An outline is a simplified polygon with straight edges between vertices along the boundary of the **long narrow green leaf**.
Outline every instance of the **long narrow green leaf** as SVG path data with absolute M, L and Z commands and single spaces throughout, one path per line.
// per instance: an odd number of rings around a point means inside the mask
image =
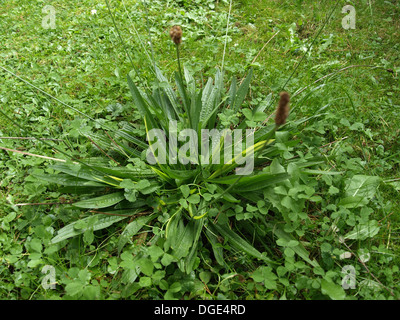
M 182 99 L 184 109 L 190 120 L 190 118 L 189 107 L 190 103 L 187 92 L 183 83 L 183 81 L 180 76 L 176 71 L 175 75 L 175 79 L 176 85 L 179 91 L 180 95 Z
M 131 169 L 126 167 L 108 167 L 92 166 L 97 170 L 106 174 L 124 179 L 131 179 L 155 177 L 156 175 L 150 168 L 148 169 L 135 168 Z
M 125 130 L 123 129 L 116 131 L 116 133 L 117 137 L 121 137 L 128 141 L 129 142 L 141 148 L 142 150 L 147 148 L 148 147 L 147 143 L 144 142 L 130 134 Z M 140 155 L 140 151 L 136 152 Z
M 239 110 L 239 109 L 243 102 L 248 92 L 251 80 L 253 74 L 253 70 L 251 68 L 250 70 L 246 77 L 242 83 L 237 91 L 237 94 L 234 100 L 232 108 L 235 111 Z
M 259 259 L 269 263 L 273 263 L 273 261 L 263 255 L 255 248 L 226 225 L 222 225 L 218 224 L 214 224 L 208 225 L 213 229 L 214 229 L 236 249 L 246 253 Z
M 264 100 L 264 101 L 259 104 L 259 105 L 254 108 L 252 114 L 254 115 L 258 112 L 264 112 L 264 111 L 269 105 L 272 99 L 272 93 L 270 93 Z
M 113 216 L 105 215 L 103 216 L 98 216 L 94 223 L 90 223 L 94 216 L 87 217 L 74 222 L 64 227 L 57 232 L 57 234 L 51 241 L 52 244 L 60 242 L 67 239 L 84 233 L 88 229 L 86 228 L 78 229 L 74 227 L 78 222 L 83 223 L 81 222 L 86 222 L 90 228 L 94 231 L 100 230 L 108 227 L 117 222 L 127 218 L 128 216 L 124 217 L 120 216 Z
M 154 216 L 147 215 L 149 216 L 142 216 L 137 218 L 126 226 L 124 230 L 120 235 L 117 247 L 118 248 L 118 252 L 120 252 L 125 245 L 129 240 L 131 238 L 138 232 L 139 232 L 142 227 L 156 216 L 152 215 Z
M 185 66 L 184 68 L 184 75 L 187 85 L 187 89 L 192 96 L 196 93 L 195 82 L 193 75 L 190 72 Z
M 96 171 L 90 168 L 84 167 L 78 164 L 56 163 L 58 164 L 50 165 L 49 167 L 57 171 L 59 171 L 78 178 L 92 181 L 99 182 L 98 178 L 102 178 L 102 176 Z
M 206 100 L 203 104 L 202 107 L 200 114 L 199 121 L 201 123 L 201 127 L 204 128 L 206 127 L 207 121 L 211 116 L 213 111 L 218 91 L 218 87 L 214 86 L 211 91 Z
M 211 245 L 213 250 L 214 256 L 218 264 L 222 266 L 227 266 L 227 264 L 224 259 L 223 253 L 223 249 L 222 245 L 218 242 L 217 238 L 218 237 L 208 230 L 207 229 L 206 234 L 208 239 Z
M 172 107 L 175 112 L 175 113 L 180 119 L 180 114 L 182 113 L 180 109 L 176 95 L 176 94 L 170 85 L 168 81 L 163 75 L 158 67 L 156 67 L 156 74 L 158 79 L 161 83 L 162 87 L 162 91 L 164 91 L 170 102 Z
M 198 247 L 198 243 L 200 238 L 201 232 L 203 229 L 204 222 L 204 218 L 202 218 L 198 220 L 195 220 L 194 225 L 194 239 L 189 253 L 186 259 L 185 268 L 186 273 L 189 274 L 192 272 L 194 264 L 196 260 L 197 255 L 196 255 Z
M 127 76 L 128 81 L 128 85 L 130 89 L 135 105 L 138 109 L 138 110 L 141 114 L 145 115 L 151 127 L 150 129 L 155 128 L 157 127 L 152 115 L 143 98 L 138 89 L 132 80 L 129 74 Z
M 202 92 L 202 96 L 201 99 L 202 105 L 204 105 L 208 99 L 210 94 L 211 94 L 212 90 L 214 86 L 213 85 L 213 80 L 210 76 Z
M 197 129 L 199 129 L 199 122 L 200 114 L 202 107 L 202 92 L 197 93 L 199 94 L 194 93 L 192 97 L 190 111 L 191 114 L 192 128 Z
M 251 177 L 247 179 L 244 178 L 245 181 L 240 181 L 233 189 L 233 191 L 240 192 L 246 192 L 262 190 L 269 186 L 285 181 L 289 178 L 289 174 L 285 173 L 278 173 L 276 174 L 262 174 Z
M 233 105 L 236 95 L 237 89 L 237 81 L 235 76 L 233 76 L 232 79 L 231 84 L 228 95 L 227 105 L 231 105 L 230 106 L 232 109 Z
M 189 221 L 185 226 L 183 220 L 179 220 L 174 231 L 173 238 L 171 243 L 171 247 L 173 250 L 173 255 L 179 259 L 187 256 L 189 251 L 193 244 L 195 237 L 195 223 L 199 221 L 193 220 Z
M 125 199 L 124 193 L 122 192 L 117 192 L 115 193 L 109 194 L 93 198 L 80 201 L 73 204 L 73 205 L 77 207 L 91 209 L 100 208 L 104 208 L 109 207 L 118 203 Z
M 65 186 L 78 187 L 103 187 L 106 185 L 101 183 L 78 178 L 67 174 L 32 174 L 32 176 L 38 179 L 49 182 L 49 183 L 53 183 Z

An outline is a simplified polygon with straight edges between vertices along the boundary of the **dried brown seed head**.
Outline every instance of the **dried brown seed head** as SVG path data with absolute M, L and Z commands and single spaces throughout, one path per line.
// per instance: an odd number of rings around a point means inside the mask
M 290 97 L 288 93 L 286 92 L 281 92 L 280 94 L 280 98 L 277 110 L 276 111 L 275 121 L 277 127 L 286 123 L 286 120 L 289 114 L 289 107 Z
M 180 26 L 173 26 L 170 31 L 170 36 L 173 42 L 177 45 L 179 45 L 181 43 L 182 37 L 182 30 Z

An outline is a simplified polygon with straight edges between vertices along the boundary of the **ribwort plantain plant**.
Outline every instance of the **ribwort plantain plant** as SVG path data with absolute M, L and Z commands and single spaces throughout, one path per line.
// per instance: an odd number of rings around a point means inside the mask
M 156 83 L 152 88 L 140 88 L 128 73 L 127 80 L 134 106 L 142 116 L 146 134 L 146 140 L 136 136 L 132 127 L 128 125 L 119 130 L 112 129 L 102 123 L 103 132 L 87 135 L 96 147 L 104 152 L 105 156 L 87 159 L 76 159 L 51 165 L 52 174 L 32 174 L 35 179 L 61 186 L 60 192 L 78 195 L 81 199 L 71 205 L 75 208 L 79 208 L 85 213 L 82 218 L 61 228 L 50 242 L 62 246 L 71 238 L 84 234 L 88 230 L 97 231 L 118 223 L 123 227 L 116 248 L 119 254 L 138 232 L 146 232 L 152 234 L 150 244 L 163 250 L 182 271 L 190 274 L 200 263 L 199 248 L 206 246 L 212 251 L 216 263 L 229 269 L 226 259 L 231 260 L 239 251 L 272 267 L 276 266 L 279 259 L 271 248 L 274 242 L 269 240 L 275 236 L 288 242 L 293 240 L 291 248 L 297 255 L 313 266 L 318 266 L 300 242 L 296 241 L 295 226 L 301 222 L 301 212 L 304 207 L 305 200 L 299 198 L 298 203 L 288 203 L 283 190 L 292 186 L 304 186 L 317 170 L 311 171 L 326 163 L 323 157 L 296 158 L 290 153 L 298 142 L 294 137 L 300 125 L 313 119 L 288 120 L 290 95 L 282 90 L 276 112 L 274 124 L 268 124 L 265 112 L 266 104 L 272 103 L 272 99 L 251 111 L 241 109 L 248 93 L 253 73 L 251 68 L 239 85 L 234 75 L 228 87 L 224 82 L 224 70 L 216 69 L 213 78 L 209 78 L 204 86 L 196 87 L 198 82 L 188 68 L 182 66 L 179 52 L 182 41 L 182 28 L 175 25 L 169 33 L 176 48 L 178 70 L 174 76 L 175 83 L 170 84 L 156 63 L 152 61 Z M 228 109 L 232 116 L 241 120 L 236 124 L 221 120 Z M 231 131 L 246 129 L 245 139 L 232 137 Z M 211 145 L 204 148 L 204 138 L 210 137 L 210 132 L 214 133 Z M 251 160 L 251 169 L 244 172 L 239 165 Z M 146 256 L 146 251 L 135 256 L 135 262 Z M 242 222 L 235 215 L 246 217 Z M 243 206 L 248 211 L 243 214 Z

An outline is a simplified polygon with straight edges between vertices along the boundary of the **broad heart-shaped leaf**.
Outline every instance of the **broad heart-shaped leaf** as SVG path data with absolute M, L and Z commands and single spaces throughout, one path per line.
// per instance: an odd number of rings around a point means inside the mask
M 374 236 L 379 232 L 380 228 L 379 223 L 375 220 L 371 220 L 366 223 L 355 226 L 353 230 L 348 233 L 344 236 L 344 240 L 345 239 L 364 240 L 370 237 Z
M 124 246 L 129 240 L 132 237 L 147 223 L 155 217 L 153 214 L 153 216 L 147 215 L 149 216 L 142 216 L 137 218 L 126 226 L 124 230 L 121 234 L 119 238 L 118 245 L 118 252 L 120 252 Z
M 73 227 L 78 223 L 82 223 L 86 224 L 88 228 L 92 229 L 94 231 L 100 230 L 106 228 L 115 223 L 122 220 L 127 218 L 129 216 L 116 216 L 102 215 L 100 216 L 91 216 L 81 219 L 70 224 L 64 227 L 58 231 L 56 236 L 51 240 L 52 245 L 53 244 L 84 233 L 87 228 L 83 228 L 79 229 Z M 90 222 L 94 220 L 93 224 Z
M 228 241 L 228 243 L 234 247 L 238 250 L 242 251 L 252 256 L 264 261 L 268 263 L 274 263 L 273 261 L 263 255 L 255 248 L 244 239 L 232 230 L 230 229 L 228 225 L 212 224 L 212 223 L 208 225 L 211 230 L 219 234 Z
M 114 193 L 105 195 L 89 199 L 87 199 L 74 203 L 73 205 L 77 207 L 91 209 L 100 208 L 104 208 L 109 207 L 118 203 L 125 199 L 124 193 L 122 192 L 116 192 Z

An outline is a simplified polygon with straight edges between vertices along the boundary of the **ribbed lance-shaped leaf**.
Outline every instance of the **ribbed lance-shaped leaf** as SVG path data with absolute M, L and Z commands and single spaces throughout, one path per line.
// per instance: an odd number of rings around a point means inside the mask
M 225 89 L 223 81 L 224 74 L 223 69 L 221 73 L 218 68 L 215 77 L 215 82 L 216 94 L 213 105 L 213 108 L 208 116 L 204 121 L 205 126 L 207 124 L 210 129 L 215 127 L 215 123 L 217 115 L 217 111 L 226 99 L 221 100 L 222 94 Z
M 208 99 L 211 93 L 214 86 L 213 85 L 213 79 L 210 77 L 207 82 L 202 92 L 202 96 L 201 99 L 202 105 L 204 105 Z
M 201 124 L 203 129 L 207 125 L 207 121 L 211 116 L 213 112 L 218 92 L 218 87 L 214 86 L 211 91 L 211 92 L 203 103 L 202 108 L 200 114 L 199 121 Z
M 208 230 L 206 230 L 206 234 L 209 241 L 212 246 L 213 251 L 215 259 L 216 259 L 217 263 L 221 265 L 221 266 L 225 266 L 227 265 L 224 259 L 223 252 L 223 248 L 221 244 L 221 243 L 218 242 L 217 236 Z
M 125 199 L 124 193 L 122 192 L 117 192 L 115 193 L 109 194 L 93 198 L 80 201 L 73 204 L 73 205 L 77 207 L 90 209 L 99 208 L 104 208 L 109 207 L 116 204 Z
M 106 134 L 92 133 L 85 134 L 85 136 L 89 138 L 97 148 L 104 151 L 107 150 L 107 153 L 110 154 L 110 152 L 116 152 L 126 157 L 127 153 L 123 151 L 125 150 L 121 150 L 122 148 L 114 143 L 112 141 Z
M 199 173 L 200 169 L 199 167 L 195 170 L 176 170 L 168 168 L 164 167 L 166 168 L 163 168 L 165 174 L 167 174 L 169 178 L 183 180 L 189 179 L 193 177 Z
M 195 237 L 195 225 L 199 220 L 192 220 L 185 226 L 183 220 L 179 220 L 176 226 L 175 230 L 170 230 L 173 234 L 173 238 L 171 244 L 173 251 L 173 255 L 179 259 L 187 256 L 189 251 L 193 244 Z
M 98 178 L 103 178 L 103 176 L 98 172 L 92 168 L 81 165 L 76 164 L 56 163 L 58 164 L 51 165 L 50 168 L 55 169 L 53 170 L 59 171 L 78 178 L 92 181 L 99 182 Z
M 192 245 L 192 246 L 188 255 L 185 262 L 185 270 L 188 275 L 192 272 L 193 268 L 197 255 L 196 255 L 198 247 L 198 243 L 204 223 L 204 218 L 200 218 L 202 219 L 196 220 L 194 222 L 194 239 Z
M 230 244 L 237 249 L 257 258 L 266 262 L 272 263 L 272 261 L 268 258 L 263 255 L 255 248 L 226 225 L 222 225 L 218 224 L 211 224 L 210 227 L 216 231 Z
M 227 103 L 232 109 L 233 105 L 236 95 L 237 89 L 237 81 L 235 76 L 233 76 L 232 79 L 231 85 L 229 90 Z
M 119 238 L 118 245 L 118 252 L 120 252 L 124 246 L 129 240 L 132 237 L 139 232 L 142 227 L 156 216 L 152 215 L 154 216 L 146 215 L 148 216 L 142 216 L 137 218 L 126 226 L 124 230 L 121 234 Z
M 198 94 L 194 93 L 191 99 L 190 113 L 191 113 L 192 128 L 197 129 L 198 129 L 200 114 L 202 107 L 202 94 L 200 91 Z
M 118 183 L 113 179 L 107 176 L 103 175 L 97 170 L 93 167 L 88 167 L 75 164 L 57 164 L 49 166 L 55 170 L 60 171 L 67 174 L 78 178 L 82 180 L 83 179 L 91 181 L 103 183 L 113 187 L 113 188 L 117 188 L 121 189 Z
M 195 90 L 196 90 L 195 86 L 195 82 L 194 78 L 190 72 L 185 66 L 184 69 L 184 75 L 187 85 L 187 89 L 191 95 L 195 94 Z
M 257 141 L 264 140 L 268 140 L 272 139 L 275 133 L 275 129 L 276 127 L 274 123 L 273 125 L 269 125 L 261 128 L 254 132 L 254 140 Z
M 267 187 L 284 181 L 289 178 L 289 174 L 285 173 L 280 173 L 276 174 L 261 174 L 256 176 L 250 177 L 244 181 L 240 181 L 233 189 L 237 192 L 248 192 L 253 191 L 262 190 Z
M 164 91 L 168 98 L 171 104 L 171 105 L 175 112 L 178 117 L 181 112 L 180 107 L 175 93 L 168 81 L 163 75 L 160 70 L 160 69 L 156 67 L 156 75 L 159 81 L 161 82 L 163 91 Z
M 254 108 L 252 113 L 253 113 L 254 116 L 257 112 L 264 112 L 265 109 L 269 106 L 272 99 L 272 93 L 270 93 L 264 100 L 264 101 L 259 104 L 259 105 Z
M 189 106 L 190 104 L 188 94 L 183 83 L 183 79 L 181 79 L 180 74 L 176 72 L 175 75 L 175 82 L 181 97 L 182 97 L 182 100 L 185 112 L 188 114 L 190 120 Z
M 103 187 L 106 185 L 101 183 L 78 178 L 67 174 L 33 174 L 34 177 L 48 182 L 57 184 L 65 186 L 80 187 Z
M 164 98 L 165 93 L 163 91 L 161 87 L 155 87 L 151 96 L 148 95 L 147 98 L 151 103 L 154 111 L 160 110 L 158 111 L 160 111 L 157 115 L 158 119 L 166 125 L 166 121 L 170 120 L 171 119 L 176 119 L 175 112 L 171 106 L 170 104 L 166 104 L 166 100 L 168 100 Z
M 218 185 L 216 189 L 219 194 L 222 194 L 222 198 L 227 201 L 230 202 L 235 203 L 239 203 L 240 201 L 232 196 L 229 192 L 227 192 L 219 186 Z M 239 177 L 238 175 L 237 179 Z
M 135 137 L 129 133 L 125 130 L 122 129 L 117 131 L 116 132 L 117 137 L 120 137 L 137 146 L 141 148 L 141 149 L 145 149 L 148 147 L 147 143 L 144 142 Z M 140 156 L 140 152 L 138 151 L 137 152 Z
M 104 185 L 102 189 L 98 187 L 86 187 L 88 186 L 80 187 L 76 187 L 68 186 L 60 187 L 58 190 L 58 192 L 66 194 L 75 194 L 77 195 L 90 194 L 103 190 L 105 191 L 107 186 Z
M 248 74 L 242 83 L 237 91 L 237 93 L 233 103 L 232 109 L 235 111 L 236 111 L 239 109 L 243 102 L 248 92 L 252 76 L 253 72 L 253 71 L 251 68 Z
M 108 175 L 110 175 L 124 179 L 128 179 L 155 177 L 156 175 L 151 169 L 133 168 L 132 169 L 125 167 L 100 167 L 94 166 L 94 168 Z
M 232 163 L 230 164 L 223 164 L 225 165 L 219 167 L 210 177 L 210 179 L 214 179 L 224 173 L 231 171 L 239 165 L 235 162 L 239 159 L 240 155 L 241 154 L 239 154 L 232 159 Z M 261 141 L 251 146 L 242 152 L 241 157 L 245 158 L 248 156 L 252 155 L 259 150 L 264 147 L 265 141 Z M 222 146 L 221 145 L 220 150 L 222 150 Z M 219 152 L 219 149 L 215 151 Z
M 130 89 L 135 105 L 138 109 L 139 112 L 143 115 L 145 115 L 149 123 L 150 129 L 155 128 L 157 127 L 152 115 L 143 97 L 129 75 L 128 73 L 127 77 L 128 81 L 128 85 Z
M 78 222 L 80 223 L 84 222 L 87 223 L 88 227 L 94 231 L 100 230 L 108 227 L 117 222 L 127 218 L 128 216 L 124 217 L 120 216 L 112 216 L 105 215 L 101 216 L 98 216 L 94 223 L 91 223 L 90 220 L 93 220 L 94 216 L 87 217 L 74 222 L 64 227 L 58 231 L 56 236 L 51 240 L 52 245 L 53 244 L 84 233 L 88 228 L 84 228 L 78 229 L 74 227 Z

